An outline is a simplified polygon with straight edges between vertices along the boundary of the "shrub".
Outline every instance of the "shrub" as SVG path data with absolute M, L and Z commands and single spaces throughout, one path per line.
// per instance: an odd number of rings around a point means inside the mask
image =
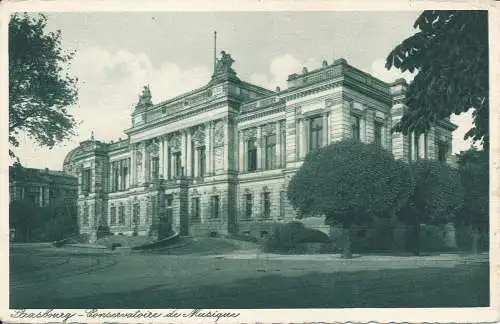
M 303 243 L 326 243 L 330 241 L 328 236 L 322 232 L 317 230 L 307 228 L 300 222 L 293 222 L 277 225 L 269 236 L 263 241 L 262 250 L 265 252 L 299 253 L 306 251 Z

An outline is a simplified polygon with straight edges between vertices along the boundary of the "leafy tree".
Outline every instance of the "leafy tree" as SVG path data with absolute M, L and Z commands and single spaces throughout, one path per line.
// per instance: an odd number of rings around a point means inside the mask
M 412 179 L 412 189 L 408 200 L 399 213 L 400 220 L 412 227 L 411 246 L 415 255 L 420 255 L 420 228 L 421 224 L 444 224 L 452 221 L 463 202 L 464 191 L 459 178 L 457 170 L 452 169 L 449 165 L 433 160 L 419 160 L 410 164 L 411 175 Z
M 14 14 L 11 18 L 9 25 L 9 142 L 11 146 L 8 153 L 12 157 L 16 156 L 11 148 L 19 146 L 18 136 L 20 132 L 24 132 L 41 146 L 53 147 L 56 143 L 60 142 L 74 134 L 74 129 L 77 123 L 73 116 L 68 113 L 67 108 L 77 102 L 77 79 L 69 76 L 67 66 L 75 53 L 64 51 L 61 46 L 61 32 L 45 32 L 47 20 L 44 15 Z
M 347 258 L 351 257 L 350 232 L 352 225 L 377 217 L 392 217 L 407 200 L 410 187 L 410 179 L 407 166 L 402 162 L 394 160 L 391 154 L 385 150 L 373 144 L 365 144 L 351 140 L 345 140 L 314 151 L 307 156 L 302 166 L 291 180 L 288 189 L 287 195 L 294 208 L 299 212 L 299 216 L 322 215 L 326 216 L 325 222 L 331 226 L 338 224 L 343 227 L 343 256 Z
M 466 133 L 465 138 L 471 138 L 475 141 L 482 141 L 487 147 L 489 140 L 489 106 L 488 53 L 488 11 L 424 11 L 417 19 L 414 24 L 414 28 L 419 28 L 418 32 L 406 39 L 392 50 L 386 59 L 386 68 L 396 67 L 403 71 L 418 72 L 408 88 L 406 102 L 408 109 L 393 130 L 405 133 L 411 130 L 421 133 L 436 121 L 473 109 L 473 128 Z
M 479 253 L 478 242 L 479 231 L 488 232 L 489 220 L 489 160 L 488 151 L 469 149 L 458 154 L 458 162 L 461 182 L 465 190 L 464 201 L 462 207 L 457 215 L 457 223 L 463 225 L 470 226 L 472 230 L 472 252 Z

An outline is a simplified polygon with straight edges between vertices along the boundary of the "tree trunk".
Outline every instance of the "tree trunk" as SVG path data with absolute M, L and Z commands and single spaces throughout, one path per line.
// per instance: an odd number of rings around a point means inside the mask
M 471 226 L 471 227 L 472 253 L 475 254 L 479 254 L 479 231 L 477 227 L 473 226 Z
M 350 231 L 350 227 L 343 225 L 342 232 L 342 237 L 343 249 L 342 258 L 347 259 L 348 259 L 352 258 L 351 243 Z

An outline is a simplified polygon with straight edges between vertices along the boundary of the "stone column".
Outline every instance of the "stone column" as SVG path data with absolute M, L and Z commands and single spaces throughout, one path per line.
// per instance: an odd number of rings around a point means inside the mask
M 223 158 L 223 169 L 226 173 L 229 169 L 229 117 L 227 117 L 223 119 L 224 126 L 223 124 L 223 130 L 224 136 L 223 140 L 224 142 L 224 146 L 223 151 L 224 149 Z
M 239 167 L 238 168 L 239 172 L 243 172 L 244 170 L 244 161 L 245 157 L 244 144 L 244 131 L 240 131 L 238 134 L 238 141 L 239 145 L 238 156 L 238 163 Z
M 128 171 L 128 178 L 127 189 L 130 188 L 131 184 L 132 184 L 131 181 L 131 176 L 132 172 L 131 167 L 131 159 L 129 159 L 131 158 L 127 159 Z
M 196 146 L 195 148 L 194 151 L 194 172 L 193 177 L 199 177 L 199 161 L 200 157 L 199 156 L 199 150 Z
M 278 120 L 276 123 L 275 133 L 276 135 L 276 148 L 275 146 L 276 154 L 276 167 L 279 168 L 282 166 L 281 163 L 281 142 L 280 123 Z
M 366 128 L 366 123 L 367 125 L 366 118 L 366 113 L 368 112 L 365 112 L 364 116 L 361 116 L 360 119 L 360 142 L 365 143 L 367 143 Z
M 43 187 L 41 186 L 39 186 L 39 206 L 42 207 L 43 205 Z
M 131 186 L 133 186 L 136 182 L 136 144 L 132 144 L 131 147 L 131 161 L 130 178 Z
M 419 144 L 419 152 L 416 154 L 418 154 L 420 158 L 424 159 L 425 157 L 425 153 L 426 149 L 425 144 L 425 134 L 423 133 L 419 135 L 419 140 L 418 138 Z
M 258 127 L 257 128 L 256 142 L 257 148 L 257 170 L 261 170 L 262 168 L 263 157 L 262 150 L 262 129 L 260 126 Z
M 191 174 L 192 168 L 192 140 L 191 131 L 189 128 L 186 133 L 186 162 L 185 175 L 188 176 L 194 176 Z
M 206 169 L 207 175 L 212 175 L 212 167 L 211 169 L 213 153 L 212 152 L 212 147 L 211 143 L 212 139 L 211 131 L 212 123 L 210 120 L 205 126 L 205 137 L 206 157 Z
M 299 145 L 300 159 L 302 159 L 306 156 L 307 152 L 307 143 L 306 128 L 306 124 L 307 120 L 305 119 L 300 119 L 299 124 L 299 140 L 300 144 Z
M 186 161 L 187 153 L 187 133 L 184 129 L 181 134 L 181 167 L 180 165 L 181 174 L 182 176 L 186 176 L 186 171 L 187 159 Z
M 140 177 L 142 184 L 144 184 L 145 180 L 145 176 L 147 173 L 147 165 L 146 160 L 147 162 L 146 155 L 146 147 L 144 142 L 143 142 L 140 149 L 142 154 L 142 171 Z
M 165 178 L 163 170 L 164 160 L 164 154 L 165 148 L 164 137 L 162 136 L 158 139 L 160 139 L 160 149 L 158 155 L 159 159 L 158 164 L 159 162 L 159 172 L 158 177 L 161 178 Z
M 322 123 L 323 129 L 322 128 L 323 135 L 323 146 L 327 146 L 329 142 L 329 138 L 328 125 L 328 117 L 329 113 L 327 112 L 323 114 L 323 125 Z
M 166 134 L 164 137 L 163 135 L 164 149 L 163 155 L 164 153 L 163 161 L 163 165 L 161 166 L 163 171 L 164 179 L 167 179 L 168 177 L 168 166 L 170 163 L 168 156 L 168 138 Z
M 107 191 L 112 192 L 113 190 L 113 185 L 114 169 L 114 162 L 110 162 L 110 166 L 109 179 L 109 187 L 108 185 L 109 190 Z

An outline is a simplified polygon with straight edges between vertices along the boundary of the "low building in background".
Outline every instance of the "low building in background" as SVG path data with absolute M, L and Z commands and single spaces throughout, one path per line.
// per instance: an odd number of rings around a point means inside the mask
M 56 202 L 57 200 L 62 199 L 70 203 L 76 203 L 78 195 L 78 178 L 61 171 L 56 171 L 45 169 L 26 168 L 19 165 L 9 166 L 9 180 L 10 202 L 18 200 L 29 199 L 38 207 L 45 207 Z
M 167 222 L 182 235 L 214 235 L 234 232 L 266 234 L 270 224 L 295 219 L 295 213 L 287 200 L 286 189 L 291 177 L 301 165 L 308 152 L 342 139 L 352 138 L 367 143 L 375 143 L 393 153 L 396 158 L 408 161 L 427 158 L 449 162 L 452 150 L 452 132 L 456 127 L 448 119 L 437 122 L 427 133 L 418 136 L 391 132 L 392 126 L 400 119 L 407 108 L 404 103 L 407 83 L 400 78 L 393 83 L 386 83 L 350 65 L 342 58 L 330 64 L 326 61 L 317 69 L 289 75 L 287 89 L 269 90 L 239 79 L 232 67 L 234 61 L 229 54 L 222 52 L 222 57 L 217 59 L 211 80 L 205 86 L 168 100 L 153 105 L 151 90 L 146 86 L 132 114 L 131 127 L 125 131 L 127 139 L 107 143 L 91 138 L 67 154 L 63 167 L 65 172 L 78 177 L 78 214 L 80 232 L 93 233 L 101 226 L 106 226 L 114 233 L 148 235 L 161 222 Z

